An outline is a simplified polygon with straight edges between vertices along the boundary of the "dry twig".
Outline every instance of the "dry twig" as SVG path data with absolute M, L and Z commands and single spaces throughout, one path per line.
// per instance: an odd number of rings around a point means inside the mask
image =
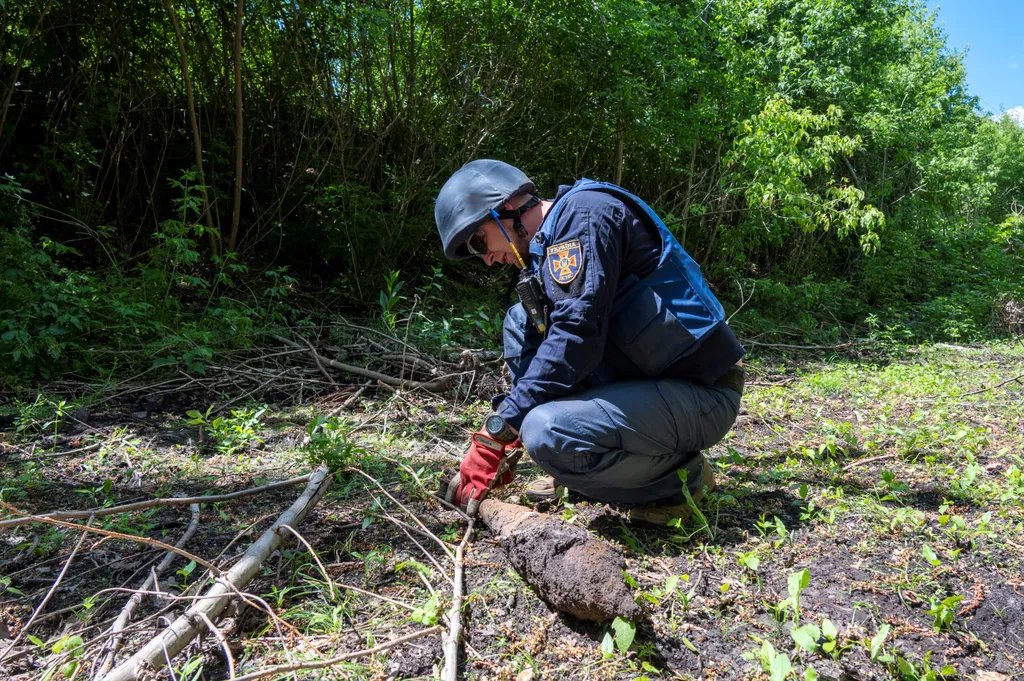
M 134 593 L 122 609 L 110 630 L 112 637 L 99 671 L 95 674 L 96 678 L 101 678 L 109 671 L 120 648 L 123 637 L 123 631 L 143 599 L 144 592 L 158 583 L 159 578 L 172 563 L 177 554 L 168 551 L 162 560 L 150 573 L 138 592 Z M 175 548 L 182 549 L 192 537 L 198 527 L 200 516 L 199 504 L 194 503 L 190 506 L 192 515 L 190 523 L 184 534 L 175 545 Z
M 323 356 L 312 350 L 315 359 L 327 365 L 345 372 L 376 380 L 389 385 L 406 389 L 423 389 L 429 392 L 443 392 L 449 388 L 453 379 L 457 374 L 447 375 L 425 382 L 399 379 L 364 368 L 343 363 Z M 301 347 L 297 343 L 277 335 L 272 335 L 276 340 L 292 347 Z
M 83 530 L 83 532 L 60 572 L 52 585 L 42 600 L 32 614 L 29 620 L 14 639 L 0 656 L 0 661 L 3 661 L 11 650 L 19 643 L 21 639 L 29 630 L 54 593 L 55 593 L 78 552 L 88 532 Z M 92 524 L 94 518 L 90 517 L 87 522 L 86 529 Z
M 0 521 L 0 530 L 46 520 L 66 520 L 93 517 L 99 518 L 121 513 L 133 512 L 159 506 L 181 506 L 199 503 L 213 503 L 235 499 L 285 487 L 289 487 L 308 480 L 310 476 L 305 475 L 257 487 L 224 494 L 195 497 L 178 497 L 154 499 L 117 506 L 79 511 L 55 511 L 38 515 Z
M 357 651 L 332 658 L 312 662 L 296 663 L 271 667 L 237 677 L 233 681 L 255 681 L 266 677 L 279 675 L 300 670 L 315 669 L 321 669 L 335 665 L 345 661 L 367 656 L 374 655 L 394 647 L 436 632 L 442 627 L 435 626 L 433 627 L 410 634 L 377 646 L 373 648 Z
M 444 665 L 441 677 L 442 681 L 456 681 L 457 677 L 458 648 L 462 633 L 461 614 L 464 594 L 463 573 L 465 547 L 468 543 L 474 530 L 475 518 L 470 518 L 465 535 L 456 550 L 454 579 L 453 600 L 448 616 L 449 631 L 443 638 Z
M 128 660 L 105 677 L 105 681 L 134 681 L 144 669 L 160 669 L 165 661 L 177 654 L 198 634 L 203 626 L 198 620 L 198 613 L 202 613 L 213 620 L 224 610 L 233 594 L 246 585 L 255 575 L 265 560 L 280 544 L 283 538 L 279 530 L 282 525 L 294 525 L 300 523 L 328 489 L 332 477 L 326 468 L 320 468 L 312 474 L 302 495 L 279 517 L 278 521 L 257 540 L 231 569 L 208 590 L 206 599 L 193 605 L 179 618 Z

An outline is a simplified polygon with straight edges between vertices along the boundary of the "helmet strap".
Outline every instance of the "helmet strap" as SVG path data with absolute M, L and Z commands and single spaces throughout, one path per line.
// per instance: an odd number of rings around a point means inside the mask
M 540 196 L 535 195 L 531 195 L 531 199 L 517 209 L 495 211 L 500 219 L 513 219 L 513 229 L 519 237 L 524 239 L 527 238 L 527 231 L 520 217 L 526 213 L 541 202 Z

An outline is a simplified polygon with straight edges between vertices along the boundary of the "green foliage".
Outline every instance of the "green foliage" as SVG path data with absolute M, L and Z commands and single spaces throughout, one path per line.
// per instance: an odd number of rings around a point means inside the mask
M 384 277 L 385 285 L 385 289 L 380 292 L 379 301 L 383 321 L 388 328 L 392 330 L 394 329 L 396 317 L 396 307 L 399 302 L 406 298 L 398 294 L 406 282 L 398 280 L 400 272 L 396 270 L 389 273 Z
M 764 671 L 768 674 L 770 681 L 785 681 L 793 672 L 791 659 L 783 653 L 777 652 L 773 645 L 766 638 L 760 647 L 743 655 L 749 659 L 755 659 L 759 661 Z
M 933 627 L 936 632 L 948 631 L 951 629 L 959 604 L 963 597 L 959 595 L 954 595 L 940 599 L 936 597 L 929 598 L 929 609 L 925 612 L 933 617 Z
M 800 614 L 800 597 L 803 590 L 809 585 L 810 575 L 808 569 L 804 569 L 799 572 L 791 574 L 788 578 L 787 583 L 789 597 L 781 602 L 779 605 L 780 610 L 787 608 L 792 611 L 794 625 L 799 626 Z
M 216 445 L 217 451 L 229 457 L 245 450 L 251 451 L 254 445 L 263 442 L 259 436 L 261 425 L 261 418 L 267 411 L 267 406 L 235 409 L 230 410 L 230 415 L 210 417 L 215 406 L 211 405 L 204 413 L 192 409 L 186 413 L 188 417 L 187 424 L 200 426 Z
M 123 354 L 132 359 L 136 350 L 148 365 L 135 368 L 182 367 L 186 372 L 201 374 L 218 349 L 247 344 L 261 330 L 285 322 L 286 300 L 295 281 L 284 267 L 270 268 L 257 280 L 238 281 L 249 271 L 232 253 L 202 264 L 198 239 L 206 233 L 199 219 L 201 207 L 194 172 L 188 171 L 168 183 L 179 196 L 173 200 L 178 212 L 174 218 L 163 222 L 143 260 L 130 269 L 120 262 L 104 270 L 80 268 L 81 252 L 39 235 L 34 223 L 46 216 L 35 214 L 26 190 L 8 176 L 0 179 L 0 195 L 12 201 L 10 230 L 0 232 L 0 337 L 0 373 L 6 382 L 35 376 L 46 378 L 71 370 L 95 375 L 117 370 Z M 261 295 L 252 293 L 251 283 L 266 283 Z M 251 304 L 234 297 L 235 292 L 245 290 Z M 105 349 L 109 354 L 95 354 L 95 345 Z
M 928 651 L 917 665 L 902 656 L 897 656 L 894 664 L 890 664 L 901 681 L 940 681 L 944 679 L 958 678 L 960 675 L 957 669 L 949 665 L 943 665 L 938 668 L 932 667 L 931 662 L 932 651 Z
M 839 159 L 851 156 L 862 146 L 859 137 L 848 137 L 836 133 L 842 119 L 842 110 L 831 104 L 824 114 L 816 115 L 808 109 L 794 110 L 787 99 L 777 96 L 769 100 L 761 112 L 740 124 L 741 132 L 725 161 L 737 168 L 737 182 L 744 186 L 744 195 L 751 209 L 750 219 L 763 224 L 766 218 L 777 217 L 779 228 L 764 236 L 780 247 L 790 234 L 782 226 L 788 224 L 805 232 L 834 229 L 839 236 L 858 235 L 861 247 L 867 253 L 876 250 L 879 242 L 877 231 L 884 223 L 884 215 L 873 206 L 863 204 L 864 192 L 849 184 L 837 184 L 833 179 L 833 170 Z
M 325 465 L 332 471 L 336 471 L 353 463 L 355 459 L 365 454 L 364 450 L 349 439 L 348 434 L 352 427 L 350 423 L 336 417 L 327 418 L 322 415 L 316 415 L 309 423 L 307 427 L 307 434 L 308 440 L 305 446 L 307 456 L 312 467 Z
M 56 678 L 72 679 L 76 676 L 80 663 L 79 659 L 84 651 L 84 641 L 79 635 L 64 635 L 51 647 L 50 654 L 55 657 L 60 656 L 64 661 L 57 666 L 49 668 L 42 676 L 42 681 L 49 681 Z M 43 642 L 34 637 L 29 637 L 35 645 L 42 647 Z
M 471 0 L 418 3 L 265 3 L 245 6 L 243 175 L 235 177 L 235 103 L 223 69 L 233 36 L 218 4 L 200 0 L 181 13 L 196 110 L 201 120 L 202 169 L 192 167 L 196 141 L 182 119 L 186 107 L 177 42 L 161 4 L 46 2 L 6 3 L 10 37 L 0 47 L 4 64 L 24 59 L 17 90 L 4 120 L 0 215 L 0 370 L 5 386 L 72 372 L 95 379 L 148 368 L 201 375 L 222 350 L 246 346 L 289 319 L 287 301 L 296 283 L 331 292 L 329 302 L 378 312 L 389 329 L 408 311 L 410 332 L 432 349 L 492 343 L 500 327 L 495 301 L 452 295 L 462 286 L 502 286 L 480 270 L 440 263 L 432 201 L 447 175 L 470 158 L 498 157 L 523 166 L 546 196 L 571 177 L 613 178 L 654 204 L 726 300 L 755 291 L 734 322 L 745 333 L 835 343 L 840 325 L 858 325 L 884 343 L 931 339 L 966 341 L 1012 330 L 998 323 L 999 302 L 1024 300 L 1024 129 L 1009 119 L 990 121 L 967 91 L 962 54 L 948 50 L 943 33 L 921 0 L 763 0 L 646 2 L 571 0 L 536 11 L 521 4 Z M 223 241 L 238 224 L 238 250 L 225 252 Z M 241 207 L 234 215 L 231 197 L 241 182 Z
M 874 637 L 871 638 L 867 645 L 870 658 L 873 662 L 880 658 L 884 643 L 891 629 L 890 624 L 886 623 L 880 626 Z

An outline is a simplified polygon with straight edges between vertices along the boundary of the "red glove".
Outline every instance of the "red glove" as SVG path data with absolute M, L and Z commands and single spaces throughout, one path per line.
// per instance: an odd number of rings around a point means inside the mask
M 499 479 L 495 478 L 505 459 L 506 450 L 520 445 L 518 440 L 512 443 L 503 443 L 491 438 L 483 428 L 473 434 L 471 443 L 466 455 L 460 465 L 459 473 L 449 482 L 445 500 L 466 509 L 467 513 L 474 515 L 480 503 L 486 496 L 491 486 L 497 488 L 510 483 L 514 477 L 514 470 L 507 469 L 502 472 Z

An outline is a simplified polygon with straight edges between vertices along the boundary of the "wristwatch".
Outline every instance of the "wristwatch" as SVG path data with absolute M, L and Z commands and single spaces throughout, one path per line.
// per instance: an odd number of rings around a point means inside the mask
M 507 423 L 503 417 L 498 414 L 494 413 L 487 417 L 484 424 L 485 431 L 493 438 L 498 441 L 506 444 L 515 441 L 518 436 Z

